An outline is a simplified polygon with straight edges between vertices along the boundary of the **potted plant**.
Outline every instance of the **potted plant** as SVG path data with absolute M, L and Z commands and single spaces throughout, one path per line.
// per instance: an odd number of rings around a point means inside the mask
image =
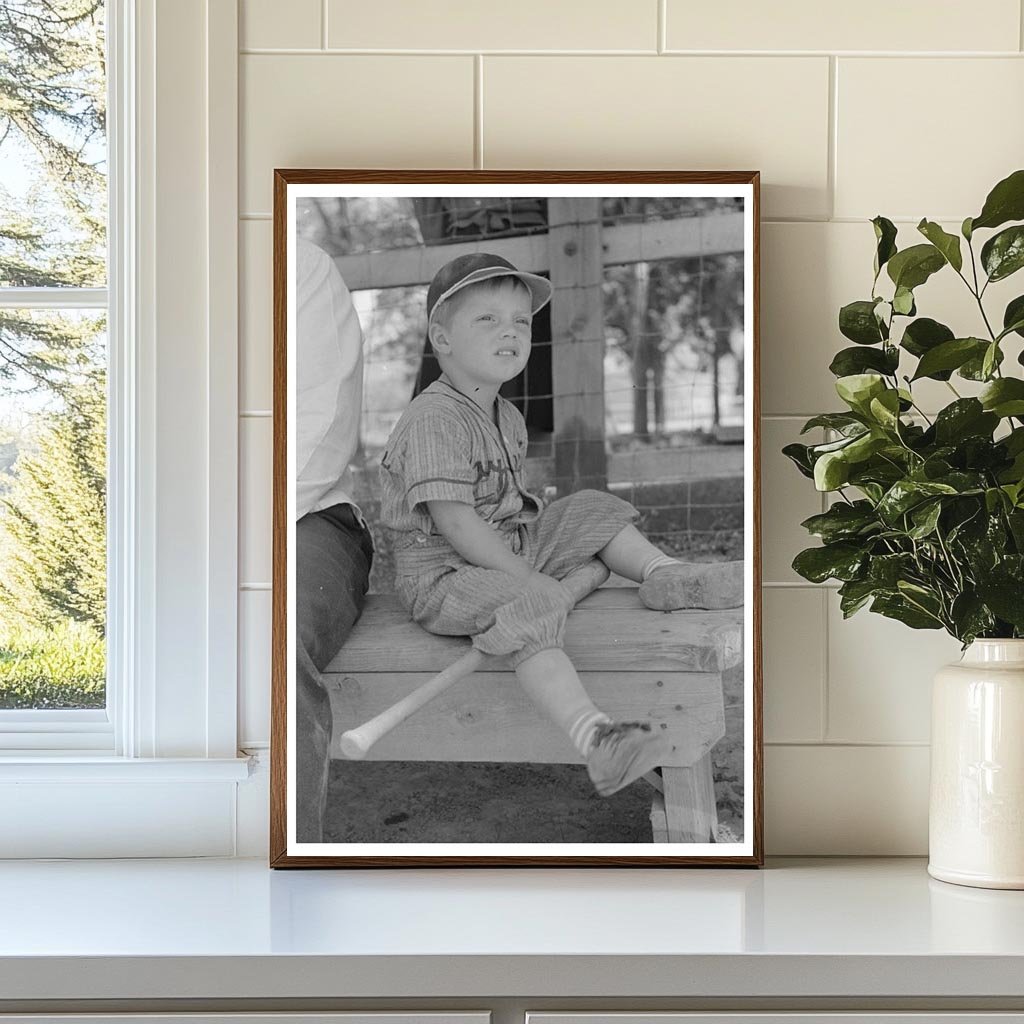
M 923 240 L 899 249 L 895 224 L 881 216 L 873 219 L 876 243 L 872 297 L 847 304 L 839 312 L 839 332 L 853 344 L 837 352 L 830 365 L 844 410 L 813 416 L 803 429 L 826 428 L 824 444 L 789 444 L 783 451 L 818 490 L 835 497 L 826 511 L 801 524 L 823 543 L 800 552 L 792 564 L 797 573 L 814 583 L 836 578 L 844 618 L 866 607 L 915 629 L 944 629 L 964 645 L 960 663 L 940 670 L 933 689 L 929 872 L 943 880 L 994 887 L 1024 888 L 1024 581 L 1024 392 L 1018 336 L 1024 337 L 1024 293 L 1011 300 L 999 316 L 984 303 L 986 289 L 1024 266 L 1024 170 L 1018 170 L 992 188 L 979 215 L 965 219 L 957 235 L 924 218 L 916 227 Z M 918 313 L 914 291 L 936 273 L 956 274 L 978 305 L 977 326 L 947 325 Z M 914 389 L 924 380 L 938 381 L 949 390 L 950 401 L 933 417 L 923 410 Z

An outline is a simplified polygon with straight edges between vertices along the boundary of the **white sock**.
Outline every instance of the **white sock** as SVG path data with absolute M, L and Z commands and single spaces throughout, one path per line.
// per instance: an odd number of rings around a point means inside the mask
M 568 730 L 571 741 L 581 755 L 585 758 L 589 752 L 598 725 L 612 721 L 610 717 L 595 708 L 583 711 L 573 722 Z
M 663 553 L 659 553 L 651 558 L 644 566 L 642 572 L 642 581 L 646 582 L 650 575 L 656 570 L 665 566 L 679 563 L 679 560 L 667 555 Z

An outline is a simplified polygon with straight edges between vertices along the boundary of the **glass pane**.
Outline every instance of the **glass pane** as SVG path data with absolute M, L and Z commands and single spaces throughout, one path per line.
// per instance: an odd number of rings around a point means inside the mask
M 0 186 L 0 287 L 74 287 L 103 285 L 106 280 L 105 256 L 107 205 L 106 85 L 104 43 L 104 4 L 98 0 L 4 0 L 0 5 Z
M 60 312 L 0 309 L 0 708 L 92 708 L 105 706 L 106 550 L 106 356 L 105 317 L 93 311 Z

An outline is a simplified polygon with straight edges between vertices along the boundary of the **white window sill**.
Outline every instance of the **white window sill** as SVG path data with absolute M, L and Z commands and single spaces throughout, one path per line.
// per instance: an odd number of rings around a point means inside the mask
M 252 759 L 247 757 L 227 758 L 131 758 L 108 755 L 90 755 L 80 751 L 66 752 L 38 752 L 0 755 L 0 783 L 43 782 L 193 782 L 241 782 L 250 775 Z
M 255 801 L 268 800 L 268 794 L 249 780 L 251 759 L 246 757 L 197 758 L 193 757 L 135 758 L 77 752 L 42 754 L 36 751 L 0 755 L 0 859 L 75 859 L 129 857 L 230 857 L 239 853 L 239 802 L 251 812 Z M 252 825 L 248 825 L 246 850 L 252 851 Z

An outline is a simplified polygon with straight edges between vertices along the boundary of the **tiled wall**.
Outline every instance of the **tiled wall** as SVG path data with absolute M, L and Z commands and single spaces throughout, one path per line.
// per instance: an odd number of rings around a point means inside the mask
M 978 211 L 989 185 L 1024 163 L 1024 83 L 1020 0 L 977 0 L 969 4 L 915 0 L 864 0 L 852 6 L 793 0 L 768 5 L 739 0 L 516 0 L 515 4 L 469 0 L 241 0 L 241 203 L 242 309 L 241 652 L 243 745 L 266 743 L 269 698 L 271 366 L 271 171 L 276 166 L 761 169 L 763 188 L 762 337 L 765 617 L 766 832 L 768 853 L 925 853 L 930 679 L 936 668 L 959 654 L 955 641 L 863 614 L 843 623 L 833 590 L 804 585 L 788 566 L 805 539 L 798 522 L 821 508 L 820 499 L 778 453 L 809 414 L 837 406 L 826 365 L 841 343 L 834 325 L 840 304 L 869 295 L 873 234 L 867 219 L 880 212 L 896 220 L 905 239 L 924 214 L 949 226 Z M 973 332 L 979 328 L 965 289 L 947 272 L 918 290 L 920 311 Z M 931 391 L 929 405 L 944 404 L 943 391 Z

